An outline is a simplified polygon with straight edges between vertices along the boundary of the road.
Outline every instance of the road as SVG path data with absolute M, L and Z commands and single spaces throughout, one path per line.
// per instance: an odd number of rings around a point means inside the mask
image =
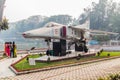
M 5 80 L 3 79 L 10 80 L 97 80 L 97 78 L 109 76 L 107 75 L 112 74 L 119 73 L 120 71 L 120 58 L 118 58 L 116 59 L 108 60 L 94 63 L 81 65 L 74 66 L 61 68 L 57 69 L 54 69 L 52 70 L 39 72 L 26 74 L 22 75 L 14 75 L 10 77 L 2 78 L 0 80 Z

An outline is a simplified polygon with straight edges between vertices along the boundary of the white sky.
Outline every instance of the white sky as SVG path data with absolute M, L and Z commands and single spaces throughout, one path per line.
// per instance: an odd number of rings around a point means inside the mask
M 27 18 L 30 16 L 35 15 L 39 15 L 48 16 L 62 14 L 66 14 L 70 15 L 74 17 L 78 17 L 83 11 L 83 8 L 85 8 L 91 5 L 92 2 L 96 2 L 99 0 L 6 0 L 5 7 L 6 5 L 4 12 L 4 16 L 6 16 L 6 18 L 10 21 L 8 22 L 12 22 Z

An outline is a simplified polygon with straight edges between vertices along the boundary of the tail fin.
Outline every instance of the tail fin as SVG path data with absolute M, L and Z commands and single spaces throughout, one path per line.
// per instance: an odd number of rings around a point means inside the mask
M 85 23 L 78 25 L 78 27 L 88 29 L 90 29 L 90 21 L 88 20 L 86 20 Z
M 90 29 L 90 20 L 88 19 L 85 23 L 86 26 L 84 26 L 88 29 Z
M 87 29 L 90 29 L 90 20 L 88 15 L 86 13 L 85 16 L 82 18 L 80 18 L 79 23 L 80 25 L 78 26 L 82 26 Z

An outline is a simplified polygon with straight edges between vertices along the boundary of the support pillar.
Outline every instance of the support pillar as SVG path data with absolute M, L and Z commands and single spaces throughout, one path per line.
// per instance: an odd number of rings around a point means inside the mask
M 66 54 L 66 40 L 60 39 L 60 42 L 53 42 L 53 56 L 65 56 Z

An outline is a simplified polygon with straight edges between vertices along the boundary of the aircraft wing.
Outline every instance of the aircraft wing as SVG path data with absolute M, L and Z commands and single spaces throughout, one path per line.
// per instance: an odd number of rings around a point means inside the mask
M 90 34 L 92 34 L 96 35 L 94 34 L 99 35 L 97 34 L 103 35 L 101 34 L 106 35 L 110 34 L 117 35 L 120 33 L 110 32 L 104 31 L 96 30 L 87 30 L 92 33 Z
M 108 35 L 109 34 L 118 35 L 120 33 L 111 32 L 98 30 L 94 30 L 88 29 L 84 27 L 77 26 L 73 27 L 71 26 L 68 28 L 74 29 L 72 30 L 80 31 L 80 30 L 85 32 L 86 31 L 91 33 L 89 34 L 96 35 Z

